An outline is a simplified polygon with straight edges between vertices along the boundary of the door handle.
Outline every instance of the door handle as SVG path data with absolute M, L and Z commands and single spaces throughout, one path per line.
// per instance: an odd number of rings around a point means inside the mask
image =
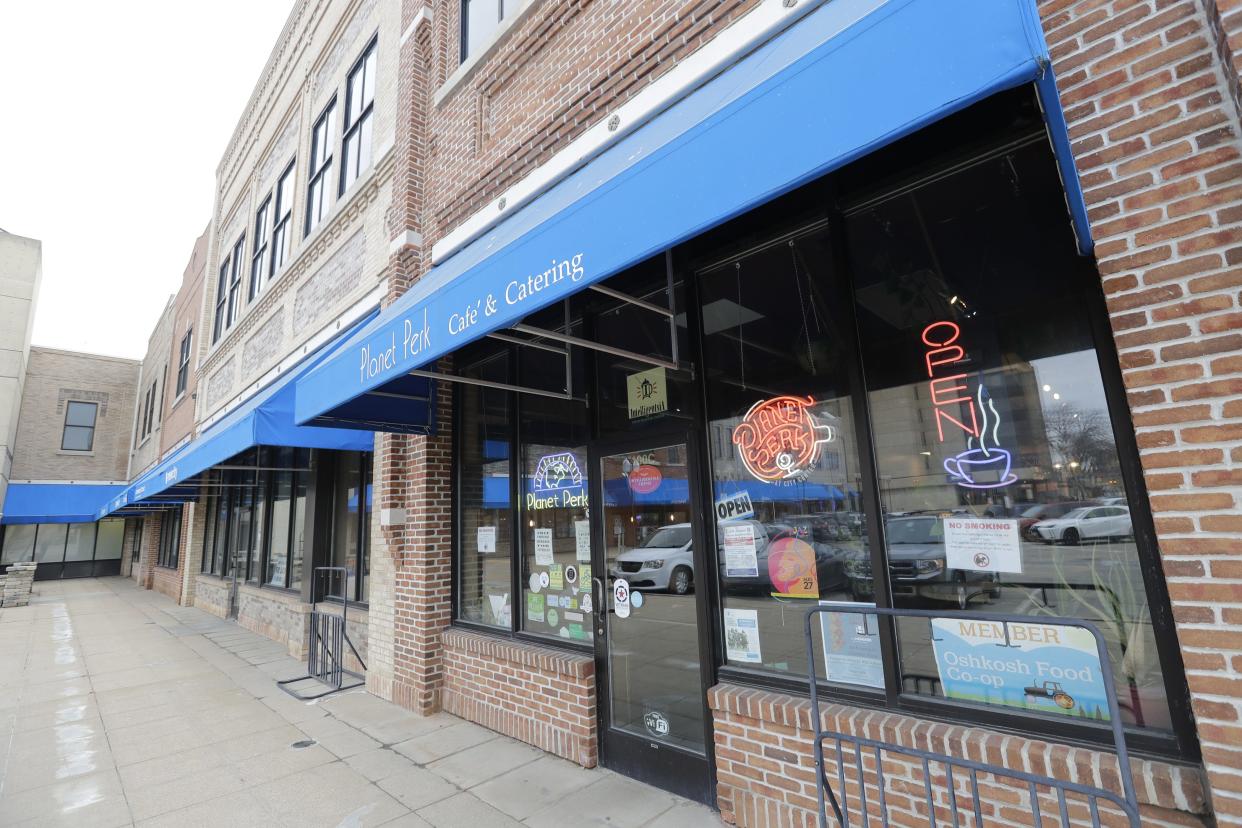
M 607 593 L 607 586 L 599 575 L 592 578 L 592 589 L 593 597 L 596 593 L 598 587 L 598 595 L 595 601 L 594 613 L 596 617 L 598 628 L 598 632 L 601 636 L 604 632 L 604 622 L 607 611 L 606 603 Z

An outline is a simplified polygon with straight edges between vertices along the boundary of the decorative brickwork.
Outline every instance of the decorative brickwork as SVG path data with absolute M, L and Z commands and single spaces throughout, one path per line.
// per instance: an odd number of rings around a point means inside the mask
M 1195 712 L 1218 824 L 1242 825 L 1242 752 L 1237 748 L 1242 697 L 1242 518 L 1242 313 L 1238 303 L 1242 277 L 1242 156 L 1235 95 L 1237 68 L 1219 58 L 1235 45 L 1219 42 L 1212 0 L 1046 0 L 1040 4 L 1097 243 L 1097 255 L 1130 400 Z M 1222 2 L 1225 20 L 1237 27 L 1236 3 Z
M 596 766 L 598 755 L 594 659 L 588 656 L 454 629 L 443 633 L 444 669 L 443 709 L 587 767 Z

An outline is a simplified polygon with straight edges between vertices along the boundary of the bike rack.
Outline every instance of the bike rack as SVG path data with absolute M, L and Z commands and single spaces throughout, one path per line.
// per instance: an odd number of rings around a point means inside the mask
M 930 828 L 944 825 L 985 827 L 979 792 L 981 774 L 985 784 L 1026 791 L 1029 809 L 1033 828 L 1044 828 L 1044 799 L 1056 797 L 1055 825 L 1065 828 L 1070 825 L 1070 804 L 1085 803 L 1093 828 L 1101 828 L 1101 799 L 1122 813 L 1132 828 L 1140 828 L 1139 810 L 1107 646 L 1099 629 L 1089 621 L 987 613 L 942 612 L 913 609 L 814 607 L 806 615 L 806 636 L 818 802 L 818 821 L 821 828 L 828 827 L 828 805 L 839 828 L 870 828 L 876 816 L 873 805 L 879 810 L 877 825 L 887 826 L 890 822 L 886 792 L 909 802 L 919 802 L 917 790 L 922 788 L 922 801 Z M 897 618 L 937 619 L 956 618 L 1003 624 L 1007 643 L 1010 624 L 1037 624 L 1085 629 L 1093 635 L 1099 657 L 1122 794 L 1098 787 L 978 761 L 824 729 L 817 681 L 813 618 L 829 613 Z M 825 763 L 825 742 L 832 742 L 836 750 L 833 769 Z M 828 778 L 831 771 L 841 794 L 839 800 Z M 848 795 L 852 787 L 858 799 L 852 804 Z M 894 785 L 890 775 L 897 771 L 901 776 Z
M 307 674 L 296 678 L 276 681 L 279 687 L 293 697 L 303 701 L 318 699 L 334 693 L 362 686 L 366 682 L 363 674 L 345 668 L 343 664 L 344 651 L 346 646 L 365 671 L 366 665 L 347 634 L 348 603 L 344 597 L 337 598 L 326 591 L 322 592 L 323 602 L 328 603 L 340 601 L 341 614 L 319 611 L 320 579 L 330 574 L 339 573 L 342 587 L 347 583 L 348 571 L 345 567 L 316 567 L 312 588 L 312 608 L 310 614 L 310 639 L 307 660 Z M 286 685 L 315 680 L 332 688 L 324 692 L 303 695 Z M 357 680 L 348 684 L 343 683 L 345 675 Z

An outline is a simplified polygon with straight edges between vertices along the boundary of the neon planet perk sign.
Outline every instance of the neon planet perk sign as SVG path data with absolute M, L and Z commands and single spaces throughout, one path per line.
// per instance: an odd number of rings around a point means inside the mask
M 588 499 L 581 470 L 573 453 L 568 451 L 544 455 L 538 462 L 531 482 L 532 490 L 526 493 L 526 508 L 532 510 L 556 508 L 587 508 Z
M 811 410 L 815 403 L 812 397 L 781 396 L 755 403 L 733 431 L 732 442 L 737 445 L 742 462 L 753 477 L 766 482 L 802 479 L 817 465 L 824 444 L 835 441 L 836 429 L 832 426 L 819 423 Z

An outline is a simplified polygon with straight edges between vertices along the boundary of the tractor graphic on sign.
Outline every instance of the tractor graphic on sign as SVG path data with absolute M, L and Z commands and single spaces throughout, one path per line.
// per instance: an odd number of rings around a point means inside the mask
M 1046 681 L 1039 685 L 1029 686 L 1023 689 L 1026 696 L 1052 700 L 1060 707 L 1066 710 L 1072 709 L 1075 704 L 1074 698 L 1064 690 L 1058 682 L 1052 681 Z

